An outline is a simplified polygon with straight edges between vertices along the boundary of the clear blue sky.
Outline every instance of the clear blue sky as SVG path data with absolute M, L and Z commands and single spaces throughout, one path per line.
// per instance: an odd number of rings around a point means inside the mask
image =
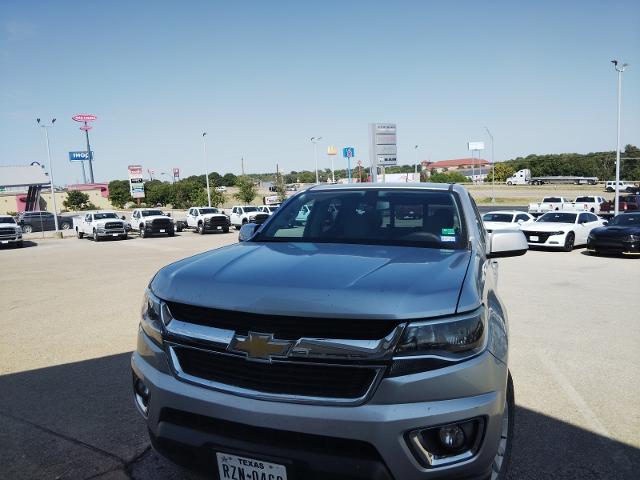
M 70 183 L 81 179 L 79 165 L 67 162 L 67 151 L 84 149 L 84 136 L 70 116 L 80 112 L 98 115 L 92 135 L 97 181 L 127 177 L 127 164 L 138 164 L 160 171 L 180 166 L 183 176 L 202 172 L 201 131 L 208 130 L 209 170 L 239 173 L 242 155 L 248 172 L 274 171 L 276 162 L 285 170 L 314 168 L 311 136 L 323 136 L 322 153 L 327 145 L 354 146 L 358 157 L 368 164 L 368 122 L 397 122 L 400 163 L 464 157 L 468 140 L 488 140 L 483 127 L 488 126 L 494 134 L 497 161 L 532 153 L 587 152 L 615 149 L 616 77 L 609 60 L 616 57 L 631 64 L 623 81 L 623 143 L 640 144 L 640 1 L 519 2 L 353 1 L 54 1 L 6 0 L 0 3 L 0 165 L 22 164 L 46 159 L 42 130 L 36 127 L 35 118 L 58 117 L 52 136 L 56 183 Z M 323 153 L 320 165 L 330 165 Z

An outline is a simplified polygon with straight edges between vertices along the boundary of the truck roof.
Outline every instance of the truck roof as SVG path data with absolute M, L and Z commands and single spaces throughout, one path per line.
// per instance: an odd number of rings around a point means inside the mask
M 306 190 L 322 190 L 345 189 L 418 189 L 444 191 L 451 189 L 459 193 L 466 191 L 463 186 L 456 184 L 436 183 L 414 182 L 416 183 L 403 182 L 381 183 L 366 183 L 336 184 L 321 184 L 313 186 Z

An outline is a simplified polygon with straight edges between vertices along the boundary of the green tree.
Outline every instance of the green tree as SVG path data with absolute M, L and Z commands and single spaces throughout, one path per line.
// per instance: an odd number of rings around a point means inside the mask
M 170 183 L 157 180 L 153 180 L 145 183 L 145 198 L 147 203 L 151 205 L 156 205 L 158 204 L 163 205 L 172 204 L 175 197 L 173 188 Z
M 505 162 L 501 162 L 494 165 L 494 173 L 496 182 L 504 182 L 515 173 L 516 170 L 514 168 L 511 164 L 503 163 Z M 488 172 L 488 179 L 493 179 L 491 172 Z
M 276 180 L 276 191 L 279 203 L 280 202 L 284 202 L 287 198 L 286 194 L 286 190 L 283 176 L 282 174 L 278 174 Z
M 231 187 L 232 186 L 236 186 L 238 180 L 237 176 L 231 173 L 227 173 L 222 177 L 221 181 L 223 186 Z
M 233 196 L 244 203 L 249 204 L 253 201 L 257 193 L 257 190 L 253 181 L 249 178 L 245 176 L 242 176 L 237 178 L 236 185 L 240 191 Z
M 75 190 L 67 192 L 67 198 L 63 202 L 64 207 L 71 211 L 90 210 L 96 210 L 97 208 L 89 199 L 89 195 L 80 191 Z
M 129 181 L 125 180 L 112 180 L 108 185 L 109 194 L 108 196 L 109 200 L 114 207 L 119 208 L 123 208 L 126 203 L 133 201 L 133 199 L 130 194 L 130 190 Z
M 470 181 L 467 177 L 460 173 L 455 171 L 444 173 L 434 173 L 429 177 L 428 181 L 432 183 L 466 183 Z

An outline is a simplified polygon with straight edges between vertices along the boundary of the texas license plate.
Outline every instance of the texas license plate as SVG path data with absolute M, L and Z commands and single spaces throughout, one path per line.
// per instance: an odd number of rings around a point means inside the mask
M 113 237 L 117 237 L 120 235 L 118 234 L 112 234 Z
M 165 229 L 160 229 L 159 232 L 161 233 L 165 233 Z
M 533 241 L 539 241 L 539 237 L 537 236 L 530 236 L 530 240 Z
M 8 240 L 4 240 L 0 242 L 3 244 L 7 244 L 10 242 Z
M 286 466 L 254 459 L 224 453 L 216 452 L 220 480 L 238 480 L 242 479 L 251 480 L 287 480 Z

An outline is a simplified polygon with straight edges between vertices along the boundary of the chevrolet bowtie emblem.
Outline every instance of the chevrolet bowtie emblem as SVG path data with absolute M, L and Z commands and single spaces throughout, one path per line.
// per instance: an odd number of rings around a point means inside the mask
M 235 335 L 229 347 L 229 350 L 245 353 L 248 359 L 267 361 L 271 361 L 272 357 L 285 357 L 293 344 L 291 341 L 274 339 L 273 334 L 268 334 L 252 332 L 248 332 L 248 336 Z

